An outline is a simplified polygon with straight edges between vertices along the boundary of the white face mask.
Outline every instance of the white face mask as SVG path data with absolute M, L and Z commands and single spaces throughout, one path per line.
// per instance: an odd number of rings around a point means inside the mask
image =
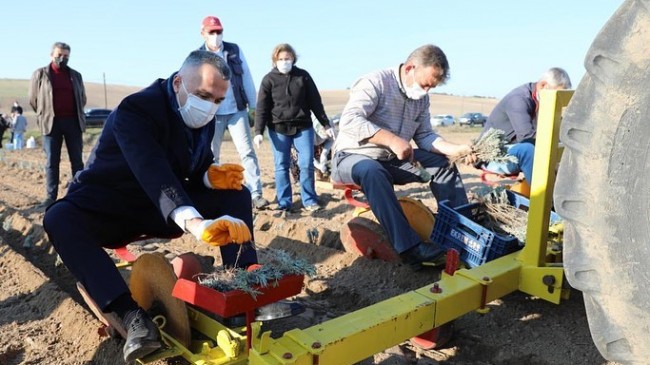
M 221 34 L 209 34 L 208 39 L 208 46 L 212 47 L 213 48 L 218 49 L 220 48 L 222 43 L 223 33 Z
M 179 110 L 184 122 L 189 128 L 196 129 L 200 128 L 208 124 L 213 118 L 220 104 L 214 103 L 200 98 L 194 94 L 188 93 L 183 81 L 181 79 L 181 84 L 184 91 L 188 96 L 184 105 L 180 106 L 180 102 L 177 93 L 176 97 L 179 104 Z
M 276 61 L 276 67 L 280 73 L 286 74 L 291 70 L 293 65 L 293 61 L 289 60 L 280 60 Z
M 415 79 L 415 68 L 412 69 L 413 80 L 413 84 L 409 87 L 405 87 L 405 92 L 407 96 L 408 97 L 414 100 L 418 100 L 422 98 L 427 95 L 427 91 L 423 89 L 420 85 Z

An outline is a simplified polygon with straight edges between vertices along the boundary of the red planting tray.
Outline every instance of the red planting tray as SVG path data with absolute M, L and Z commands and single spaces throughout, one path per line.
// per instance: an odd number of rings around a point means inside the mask
M 205 286 L 193 281 L 181 278 L 178 279 L 172 291 L 173 296 L 186 302 L 214 313 L 222 317 L 229 317 L 250 311 L 262 306 L 299 294 L 302 290 L 304 275 L 288 275 L 275 282 L 270 282 L 267 287 L 254 287 L 259 293 L 254 299 L 251 295 L 240 290 L 235 290 L 227 292 L 221 292 Z

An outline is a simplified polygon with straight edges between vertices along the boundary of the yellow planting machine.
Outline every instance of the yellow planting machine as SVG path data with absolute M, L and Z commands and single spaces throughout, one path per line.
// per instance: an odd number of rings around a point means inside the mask
M 302 276 L 288 276 L 254 300 L 241 293 L 222 293 L 200 286 L 184 274 L 176 275 L 164 259 L 143 255 L 134 264 L 130 286 L 138 302 L 153 311 L 166 345 L 163 349 L 138 361 L 143 363 L 178 355 L 197 365 L 238 364 L 273 365 L 279 364 L 322 365 L 353 364 L 411 338 L 425 338 L 435 343 L 438 329 L 469 312 L 486 309 L 486 304 L 515 291 L 520 291 L 557 304 L 569 294 L 565 268 L 570 283 L 584 292 L 591 329 L 597 346 L 606 359 L 633 364 L 649 359 L 648 332 L 648 251 L 650 156 L 649 90 L 650 68 L 650 6 L 648 1 L 628 0 L 619 9 L 597 37 L 586 59 L 587 74 L 575 91 L 542 91 L 538 117 L 534 172 L 535 179 L 531 183 L 525 246 L 510 253 L 459 268 L 452 256 L 439 281 L 306 329 L 293 329 L 274 339 L 253 318 L 257 307 L 300 293 Z M 563 243 L 561 225 L 555 224 L 549 235 L 549 222 L 554 222 L 553 192 L 563 144 L 567 149 L 559 169 L 555 208 L 566 221 Z M 246 326 L 228 328 L 215 318 L 241 314 L 246 316 Z M 480 239 L 457 227 L 454 234 L 466 246 L 481 244 Z M 594 270 L 593 261 L 602 266 Z M 424 229 L 434 229 L 429 222 Z M 616 285 L 606 286 L 609 279 Z M 183 263 L 191 267 L 191 259 Z

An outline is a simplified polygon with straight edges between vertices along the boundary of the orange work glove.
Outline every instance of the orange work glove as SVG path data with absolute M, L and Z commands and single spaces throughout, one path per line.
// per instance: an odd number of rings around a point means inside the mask
M 205 220 L 199 224 L 199 228 L 195 234 L 196 238 L 213 246 L 221 246 L 232 243 L 242 244 L 251 241 L 251 233 L 244 221 L 227 215 L 224 215 L 217 219 L 213 220 Z
M 244 168 L 237 164 L 221 164 L 223 165 L 212 164 L 205 173 L 204 178 L 204 183 L 206 187 L 214 189 L 229 189 L 242 190 L 242 185 L 244 178 L 243 174 Z

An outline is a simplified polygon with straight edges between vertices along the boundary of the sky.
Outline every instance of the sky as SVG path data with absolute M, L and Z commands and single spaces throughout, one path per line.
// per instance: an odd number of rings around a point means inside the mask
M 366 0 L 201 1 L 197 0 L 169 1 L 164 0 L 48 1 L 23 0 L 12 2 L 0 25 L 0 33 L 5 50 L 0 60 L 0 78 L 29 79 L 34 70 L 49 63 L 52 44 L 58 40 L 71 45 L 70 66 L 83 74 L 84 81 L 113 84 L 145 87 L 158 78 L 166 78 L 179 68 L 185 57 L 203 43 L 200 33 L 201 21 L 207 15 L 219 16 L 224 28 L 224 40 L 239 44 L 247 60 L 256 86 L 271 69 L 271 52 L 278 43 L 290 43 L 299 55 L 297 65 L 310 73 L 320 90 L 346 89 L 359 77 L 374 70 L 396 66 L 404 62 L 411 51 L 424 44 L 435 44 L 445 52 L 449 61 L 451 78 L 434 92 L 468 96 L 488 96 L 500 98 L 516 86 L 537 80 L 549 67 L 561 67 L 567 70 L 575 87 L 584 74 L 583 59 L 592 41 L 623 0 L 427 0 L 394 1 Z

